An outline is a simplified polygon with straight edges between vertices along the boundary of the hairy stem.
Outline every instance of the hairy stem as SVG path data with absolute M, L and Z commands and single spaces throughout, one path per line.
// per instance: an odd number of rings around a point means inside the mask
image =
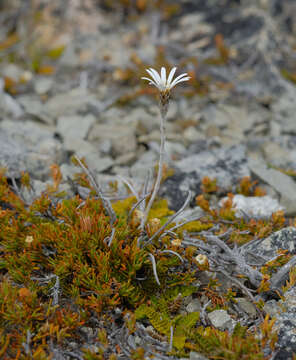
M 160 131 L 161 137 L 160 148 L 159 159 L 157 176 L 155 184 L 149 201 L 144 213 L 141 224 L 141 230 L 143 230 L 145 226 L 148 216 L 150 210 L 152 206 L 156 196 L 159 190 L 162 177 L 163 163 L 164 156 L 165 152 L 164 148 L 165 146 L 165 127 L 166 115 L 166 111 L 163 111 L 162 107 L 160 104 L 161 109 L 160 114 L 161 112 L 160 123 Z

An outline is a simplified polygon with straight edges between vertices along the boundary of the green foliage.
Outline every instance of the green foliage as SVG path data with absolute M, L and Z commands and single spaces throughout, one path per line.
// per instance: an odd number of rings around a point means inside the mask
M 268 344 L 273 349 L 277 338 L 276 334 L 272 332 L 272 327 L 275 322 L 266 318 L 260 327 L 261 334 L 258 336 L 255 334 L 248 332 L 246 327 L 241 326 L 238 322 L 232 335 L 225 331 L 225 332 L 209 327 L 205 328 L 201 326 L 190 331 L 189 335 L 191 340 L 185 343 L 186 348 L 205 354 L 210 359 L 220 359 L 235 360 L 239 359 L 246 360 L 261 360 L 265 359 L 263 352 L 259 350 L 262 349 Z
M 152 325 L 156 331 L 170 339 L 171 329 L 173 327 L 173 345 L 176 349 L 181 350 L 184 348 L 185 342 L 187 338 L 185 334 L 190 332 L 193 326 L 196 324 L 199 319 L 199 312 L 193 312 L 186 315 L 178 315 L 172 318 L 169 313 L 169 308 L 167 303 L 164 298 L 158 299 L 158 303 L 150 306 L 143 304 L 135 310 L 135 314 L 137 319 L 141 319 L 147 317 Z
M 102 317 L 105 312 L 119 306 L 131 311 L 150 297 L 157 297 L 160 290 L 155 281 L 148 253 L 153 253 L 157 263 L 157 269 L 161 283 L 164 288 L 172 289 L 179 284 L 190 284 L 194 278 L 194 271 L 190 269 L 181 272 L 173 270 L 181 264 L 178 257 L 160 253 L 154 246 L 140 248 L 137 243 L 140 233 L 139 229 L 127 221 L 127 216 L 135 202 L 134 197 L 112 204 L 118 217 L 113 226 L 113 236 L 109 218 L 100 199 L 90 198 L 83 202 L 79 197 L 55 201 L 61 179 L 58 167 L 52 167 L 53 183 L 45 193 L 28 206 L 11 190 L 3 172 L 0 177 L 0 204 L 8 204 L 7 210 L 0 210 L 1 246 L 0 271 L 7 275 L 8 282 L 3 282 L 0 289 L 0 326 L 5 326 L 8 332 L 16 338 L 15 344 L 11 347 L 10 338 L 2 337 L 3 347 L 8 340 L 11 357 L 16 355 L 25 339 L 27 330 L 37 335 L 36 349 L 46 357 L 50 355 L 45 341 L 39 350 L 38 343 L 44 337 L 49 337 L 55 342 L 63 342 L 67 336 L 76 337 L 75 330 L 83 323 L 76 317 L 82 315 L 85 320 L 92 314 Z M 167 206 L 167 202 L 159 200 L 152 211 L 162 218 L 172 213 Z M 57 277 L 59 282 L 58 297 L 64 307 L 52 306 L 54 288 Z M 29 188 L 30 181 L 27 175 L 23 175 L 22 186 Z M 71 312 L 69 306 L 73 306 L 78 310 Z M 140 275 L 146 278 L 140 281 L 136 278 Z M 53 274 L 51 280 L 42 281 Z M 64 318 L 57 322 L 62 313 Z M 112 242 L 109 247 L 109 240 L 112 235 Z M 19 289 L 23 289 L 20 299 Z M 18 331 L 18 337 L 13 333 Z
M 6 359 L 27 359 L 23 345 L 30 335 L 30 348 L 34 359 L 51 358 L 50 343 L 66 346 L 67 339 L 81 341 L 78 329 L 95 316 L 107 329 L 113 319 L 108 314 L 120 307 L 126 315 L 125 324 L 131 333 L 137 330 L 137 322 L 148 320 L 155 330 L 152 336 L 159 337 L 169 342 L 173 332 L 171 355 L 186 357 L 191 350 L 203 353 L 210 359 L 246 359 L 257 360 L 264 359 L 263 350 L 267 345 L 274 347 L 277 338 L 272 331 L 273 321 L 265 320 L 258 333 L 250 334 L 247 329 L 238 324 L 232 334 L 201 326 L 198 312 L 188 313 L 181 312 L 184 298 L 190 296 L 205 296 L 211 300 L 211 309 L 226 308 L 229 301 L 235 301 L 236 292 L 231 289 L 225 294 L 221 293 L 219 283 L 212 278 L 200 289 L 192 285 L 198 274 L 204 270 L 198 269 L 193 258 L 197 251 L 195 247 L 184 248 L 173 244 L 169 235 L 139 248 L 138 241 L 140 234 L 138 220 L 128 215 L 136 201 L 135 196 L 112 203 L 117 219 L 112 226 L 101 201 L 91 196 L 94 192 L 87 179 L 79 175 L 76 179 L 91 190 L 89 198 L 84 201 L 77 196 L 70 199 L 57 198 L 61 175 L 58 166 L 52 166 L 53 185 L 29 206 L 12 191 L 3 171 L 0 175 L 0 247 L 1 251 L 0 262 L 0 329 L 6 329 L 0 333 L 0 357 Z M 234 229 L 231 241 L 247 241 L 255 234 L 263 235 L 283 226 L 283 214 L 275 214 L 269 221 L 253 220 L 246 222 L 232 217 L 232 194 L 229 195 L 227 203 L 218 211 L 210 208 L 208 198 L 215 189 L 215 184 L 206 180 L 204 197 L 198 199 L 208 215 L 201 219 L 185 225 L 177 230 L 178 237 L 182 239 L 183 231 L 195 233 L 212 228 L 219 219 L 234 219 L 221 225 L 221 231 L 225 232 L 230 225 Z M 95 353 L 87 349 L 83 350 L 85 359 L 116 359 L 116 355 L 111 353 L 107 333 L 103 328 L 98 334 L 99 352 Z M 149 215 L 148 225 L 161 224 L 173 213 L 165 200 L 157 200 Z M 289 255 L 282 253 L 279 257 L 261 269 L 265 279 L 289 260 Z M 132 359 L 144 359 L 145 353 L 140 346 L 130 354 Z M 160 287 L 156 283 L 149 255 L 154 255 Z M 25 173 L 21 180 L 21 187 L 30 191 L 30 179 Z M 286 288 L 295 284 L 295 271 L 291 269 L 290 280 Z M 240 185 L 244 192 L 252 191 L 247 180 Z M 246 239 L 239 233 L 244 230 L 250 231 Z M 179 256 L 186 261 L 182 264 Z

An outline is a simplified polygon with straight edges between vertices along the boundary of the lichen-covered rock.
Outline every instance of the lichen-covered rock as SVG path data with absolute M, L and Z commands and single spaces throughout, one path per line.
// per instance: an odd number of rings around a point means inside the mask
M 240 194 L 236 194 L 232 199 L 232 203 L 235 210 L 236 217 L 243 217 L 246 215 L 251 218 L 255 217 L 256 218 L 268 218 L 274 213 L 278 211 L 283 210 L 283 207 L 279 205 L 278 200 L 274 199 L 269 196 L 255 197 L 248 197 Z M 224 197 L 220 202 L 221 205 L 228 199 Z
M 64 159 L 64 155 L 62 146 L 59 140 L 54 137 L 54 132 L 49 127 L 43 127 L 43 128 L 32 122 L 27 122 L 23 123 L 19 122 L 14 123 L 7 121 L 3 121 L 0 125 L 0 167 L 3 167 L 7 169 L 7 176 L 19 178 L 22 171 L 27 171 L 37 179 L 41 179 L 48 176 L 50 172 L 50 166 L 55 163 L 60 164 Z
M 208 177 L 213 179 L 217 179 L 217 184 L 220 190 L 225 192 L 230 191 L 235 184 L 244 177 L 250 175 L 245 152 L 245 147 L 240 145 L 228 147 L 215 150 L 208 150 L 191 155 L 175 162 L 176 171 L 173 176 L 169 177 L 162 186 L 161 194 L 169 198 L 169 202 L 171 207 L 176 210 L 181 207 L 187 195 L 188 190 L 192 191 L 193 198 L 201 192 L 201 182 L 204 177 Z
M 275 328 L 278 332 L 278 342 L 279 350 L 274 358 L 277 360 L 292 360 L 293 356 L 296 352 L 296 336 L 295 332 L 296 324 L 295 314 L 296 310 L 296 287 L 292 286 L 284 295 L 284 299 L 279 301 L 279 303 L 271 307 L 267 306 L 264 308 L 266 312 L 276 319 Z
M 280 230 L 263 239 L 258 239 L 254 241 L 249 244 L 244 245 L 244 250 L 246 251 L 250 250 L 253 254 L 257 254 L 264 257 L 267 261 L 277 255 L 279 250 L 287 250 L 291 254 L 296 254 L 296 227 L 288 227 Z

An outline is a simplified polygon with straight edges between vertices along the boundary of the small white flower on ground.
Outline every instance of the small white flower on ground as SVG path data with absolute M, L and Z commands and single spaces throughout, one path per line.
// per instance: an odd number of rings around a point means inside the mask
M 199 269 L 202 270 L 208 270 L 209 268 L 209 264 L 207 256 L 203 254 L 198 254 L 195 258 L 196 262 L 197 261 Z
M 186 81 L 188 81 L 190 78 L 187 73 L 184 73 L 178 76 L 173 80 L 174 75 L 176 71 L 177 67 L 173 67 L 170 72 L 167 78 L 166 74 L 166 70 L 164 66 L 161 69 L 161 73 L 159 74 L 156 70 L 152 68 L 146 69 L 147 73 L 151 76 L 151 78 L 143 77 L 141 79 L 148 80 L 150 85 L 155 85 L 153 86 L 157 87 L 160 92 L 168 92 L 179 83 Z

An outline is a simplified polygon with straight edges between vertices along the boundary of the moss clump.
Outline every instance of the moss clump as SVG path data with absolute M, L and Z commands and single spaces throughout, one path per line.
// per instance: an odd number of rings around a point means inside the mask
M 263 236 L 283 226 L 284 222 L 283 214 L 275 214 L 269 221 L 236 219 L 232 214 L 231 193 L 225 205 L 220 210 L 212 209 L 206 197 L 217 191 L 212 181 L 205 181 L 205 194 L 197 199 L 206 212 L 204 218 L 184 225 L 176 230 L 181 243 L 177 246 L 170 234 L 160 233 L 153 243 L 143 241 L 140 247 L 138 241 L 142 235 L 136 219 L 130 214 L 137 200 L 132 196 L 112 204 L 117 219 L 112 223 L 102 201 L 92 196 L 94 192 L 87 179 L 80 175 L 75 178 L 91 189 L 88 199 L 77 197 L 63 199 L 57 196 L 61 177 L 57 166 L 52 169 L 53 185 L 48 187 L 47 191 L 29 205 L 13 192 L 3 171 L 0 175 L 0 277 L 0 356 L 5 359 L 26 358 L 46 359 L 53 356 L 53 349 L 68 349 L 71 342 L 83 343 L 82 326 L 92 327 L 95 318 L 96 329 L 100 323 L 95 343 L 99 345 L 96 353 L 87 348 L 83 349 L 84 359 L 116 359 L 122 350 L 118 344 L 115 353 L 110 338 L 111 330 L 120 320 L 130 333 L 134 333 L 140 321 L 153 326 L 152 337 L 171 343 L 168 355 L 180 357 L 187 356 L 191 350 L 203 353 L 210 359 L 264 359 L 263 350 L 267 344 L 274 347 L 275 337 L 272 332 L 272 322 L 267 319 L 259 330 L 261 335 L 248 333 L 247 329 L 242 327 L 236 329 L 233 335 L 204 326 L 199 312 L 184 313 L 184 300 L 189 296 L 196 298 L 206 297 L 212 301 L 207 310 L 226 309 L 235 299 L 237 289 L 232 288 L 223 293 L 217 280 L 210 277 L 206 284 L 199 287 L 193 285 L 200 274 L 212 272 L 209 267 L 202 269 L 193 258 L 200 252 L 197 246 L 182 247 L 183 231 L 203 239 L 199 232 L 210 230 L 220 222 L 216 235 L 232 227 L 233 234 L 229 241 L 240 243 L 251 239 L 253 235 Z M 147 235 L 155 233 L 153 226 L 161 226 L 173 212 L 169 208 L 166 200 L 158 199 L 150 211 L 145 230 Z M 262 268 L 263 280 L 258 291 L 264 290 L 271 274 L 290 259 L 286 254 L 280 254 L 276 260 Z M 141 346 L 130 353 L 131 359 L 142 359 L 146 356 Z M 30 179 L 25 173 L 20 182 L 21 189 L 30 190 Z M 291 271 L 290 284 L 295 282 L 295 274 Z M 119 308 L 121 314 L 119 318 L 114 315 Z M 160 283 L 160 287 L 156 282 L 155 271 Z M 248 229 L 247 235 L 240 233 Z

